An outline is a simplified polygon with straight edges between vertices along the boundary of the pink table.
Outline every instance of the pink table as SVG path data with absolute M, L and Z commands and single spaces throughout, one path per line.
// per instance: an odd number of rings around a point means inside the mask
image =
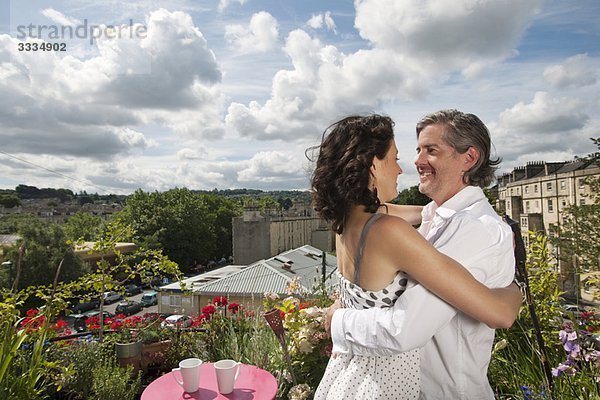
M 200 387 L 198 391 L 193 393 L 186 393 L 175 380 L 170 372 L 154 380 L 142 393 L 141 400 L 189 400 L 193 399 L 220 400 L 271 400 L 275 398 L 277 391 L 277 381 L 270 373 L 255 366 L 243 364 L 241 364 L 239 376 L 235 383 L 233 392 L 226 395 L 220 394 L 217 387 L 216 376 L 213 363 L 203 363 L 201 367 L 200 380 Z

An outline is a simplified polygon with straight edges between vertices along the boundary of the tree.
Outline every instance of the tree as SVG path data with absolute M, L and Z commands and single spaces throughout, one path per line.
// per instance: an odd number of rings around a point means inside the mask
M 102 218 L 98 216 L 80 211 L 69 218 L 63 226 L 67 239 L 74 241 L 82 240 L 87 241 L 93 241 L 100 232 L 103 224 Z
M 126 204 L 119 214 L 125 223 L 130 225 L 136 230 L 135 242 L 151 249 L 163 249 L 165 255 L 178 264 L 184 269 L 192 265 L 195 261 L 204 260 L 215 253 L 216 246 L 215 221 L 216 216 L 210 210 L 205 199 L 185 189 L 176 188 L 162 193 L 157 192 L 149 193 L 138 190 L 126 200 Z
M 21 269 L 17 289 L 25 288 L 29 286 L 48 285 L 52 283 L 57 265 L 63 260 L 61 272 L 61 280 L 68 282 L 79 277 L 85 272 L 82 262 L 74 253 L 72 246 L 67 243 L 67 239 L 61 226 L 57 224 L 48 224 L 35 217 L 17 220 L 16 232 L 21 238 L 17 247 L 9 250 L 6 256 L 12 265 L 16 265 L 18 247 L 24 245 L 24 250 L 21 262 Z M 10 287 L 15 277 L 14 274 L 8 277 L 8 281 L 2 282 L 2 287 Z
M 19 198 L 14 194 L 0 194 L 0 206 L 2 206 L 6 208 L 11 208 L 16 207 L 21 205 L 21 202 Z
M 391 202 L 395 204 L 412 205 L 424 205 L 428 204 L 431 200 L 426 196 L 419 192 L 417 185 L 411 187 L 400 192 L 398 196 Z
M 205 194 L 200 196 L 208 206 L 209 212 L 213 215 L 210 219 L 214 221 L 213 230 L 216 237 L 216 241 L 215 252 L 206 259 L 216 259 L 222 257 L 227 257 L 233 254 L 232 243 L 232 219 L 242 214 L 243 209 L 240 203 L 214 194 Z

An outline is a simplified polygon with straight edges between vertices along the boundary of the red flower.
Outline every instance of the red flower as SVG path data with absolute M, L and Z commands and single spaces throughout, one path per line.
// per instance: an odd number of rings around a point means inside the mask
M 193 322 L 191 326 L 194 327 L 198 327 L 202 325 L 205 321 L 207 318 L 208 317 L 204 314 L 201 314 L 194 318 Z
M 224 296 L 215 296 L 213 299 L 213 304 L 217 305 L 218 306 L 226 306 L 228 303 L 227 298 Z
M 305 309 L 309 307 L 310 307 L 310 303 L 304 302 L 303 302 L 299 304 L 299 310 Z
M 240 305 L 237 303 L 232 303 L 228 305 L 227 309 L 233 313 L 234 314 L 236 314 L 239 310 L 240 309 Z
M 201 309 L 202 314 L 204 314 L 207 316 L 209 316 L 215 313 L 216 312 L 216 308 L 213 304 L 209 304 Z
M 33 318 L 34 317 L 38 314 L 39 311 L 36 309 L 28 309 L 26 313 L 27 317 Z
M 285 318 L 285 312 L 281 310 L 279 310 L 280 316 L 280 317 L 283 321 Z

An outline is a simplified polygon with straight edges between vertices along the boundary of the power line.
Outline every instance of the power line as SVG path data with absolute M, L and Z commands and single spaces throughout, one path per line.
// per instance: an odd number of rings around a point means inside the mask
M 62 177 L 67 179 L 81 183 L 90 186 L 97 188 L 110 195 L 110 191 L 106 188 L 101 187 L 94 184 L 88 181 L 84 181 L 64 174 L 59 172 L 39 165 L 21 158 L 8 153 L 4 151 L 0 150 L 0 153 L 30 165 L 44 170 Z

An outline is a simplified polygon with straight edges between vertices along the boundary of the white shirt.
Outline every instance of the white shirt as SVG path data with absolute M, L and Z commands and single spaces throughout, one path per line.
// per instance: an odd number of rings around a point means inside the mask
M 494 337 L 494 330 L 457 310 L 414 281 L 409 281 L 407 288 L 392 308 L 373 308 L 364 310 L 340 309 L 333 314 L 331 329 L 334 352 L 362 355 L 390 355 L 421 347 L 421 399 L 434 400 L 460 399 L 469 400 L 483 399 L 488 400 L 495 398 L 487 379 L 487 373 Z M 419 230 L 439 251 L 455 259 L 471 272 L 475 278 L 492 288 L 509 286 L 514 277 L 514 259 L 512 231 L 493 210 L 480 188 L 469 185 L 439 207 L 432 202 L 423 209 L 423 221 Z

